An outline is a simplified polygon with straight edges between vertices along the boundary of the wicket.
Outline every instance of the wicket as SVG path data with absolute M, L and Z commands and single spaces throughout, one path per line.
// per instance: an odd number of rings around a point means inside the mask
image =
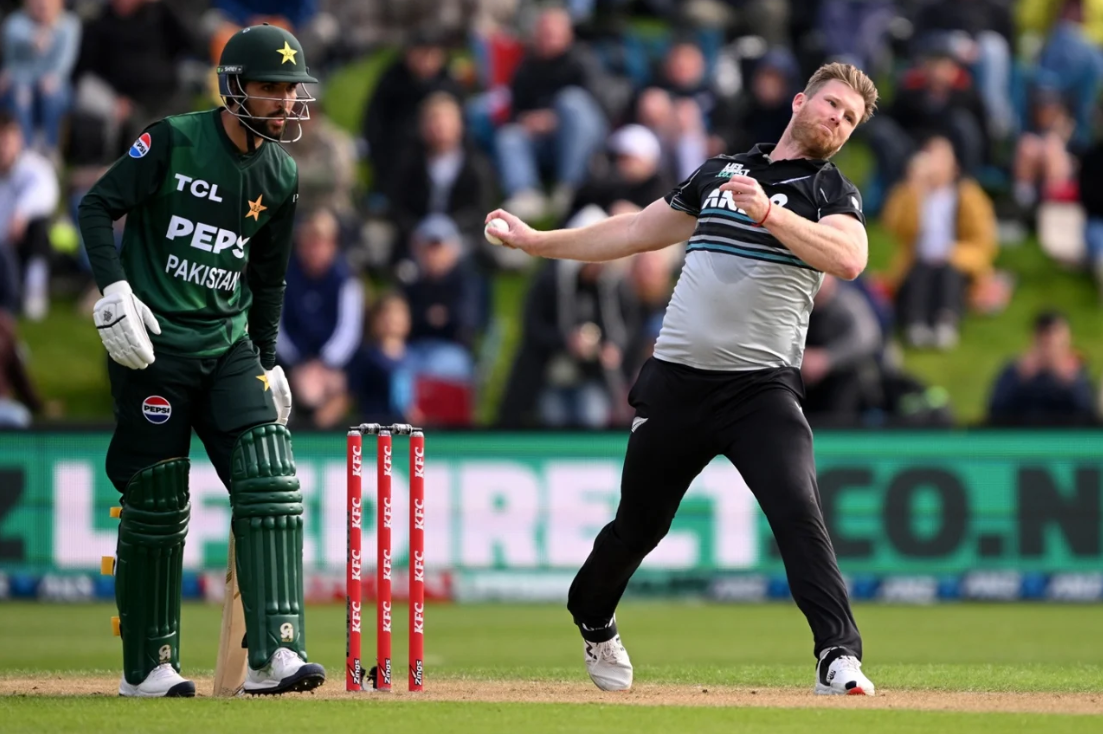
M 346 691 L 365 691 L 364 671 L 361 664 L 362 546 L 362 443 L 364 434 L 377 436 L 377 547 L 376 582 L 377 612 L 376 663 L 369 673 L 373 690 L 391 691 L 392 563 L 391 531 L 392 527 L 392 435 L 410 435 L 409 463 L 410 491 L 409 524 L 409 691 L 423 691 L 424 669 L 425 548 L 424 543 L 425 513 L 424 477 L 425 461 L 424 436 L 422 429 L 406 424 L 389 425 L 363 424 L 349 428 L 347 435 L 347 561 L 346 590 L 347 602 Z

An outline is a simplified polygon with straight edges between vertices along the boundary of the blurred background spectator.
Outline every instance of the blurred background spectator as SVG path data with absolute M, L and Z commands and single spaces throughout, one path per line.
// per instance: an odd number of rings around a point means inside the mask
M 363 333 L 364 293 L 361 283 L 353 276 L 339 250 L 337 219 L 329 210 L 319 209 L 307 213 L 296 230 L 294 248 L 289 261 L 284 302 L 277 345 L 277 355 L 287 374 L 290 386 L 296 398 L 294 416 L 297 421 L 309 421 L 320 427 L 329 427 L 342 417 L 343 406 L 337 399 L 344 390 L 342 373 L 359 346 Z
M 23 8 L 6 17 L 3 26 L 3 70 L 0 74 L 0 92 L 7 106 L 17 113 L 25 143 L 45 154 L 60 166 L 59 145 L 61 124 L 71 102 L 71 75 L 81 44 L 81 25 L 76 15 L 64 9 L 62 0 L 25 0 Z
M 962 176 L 951 143 L 940 136 L 929 140 L 910 162 L 907 179 L 894 187 L 885 206 L 882 222 L 894 236 L 896 247 L 895 259 L 886 279 L 897 294 L 898 316 L 910 345 L 917 347 L 953 348 L 958 342 L 960 322 L 965 309 L 968 288 L 981 289 L 991 277 L 998 247 L 995 217 L 991 201 L 975 180 Z
M 1064 314 L 1047 312 L 1038 316 L 1034 324 L 1032 344 L 1028 350 L 1007 365 L 1000 374 L 992 390 L 989 408 L 989 422 L 996 425 L 1039 426 L 1062 425 L 1091 425 L 1098 421 L 1094 393 L 1084 362 L 1071 346 L 1071 330 Z

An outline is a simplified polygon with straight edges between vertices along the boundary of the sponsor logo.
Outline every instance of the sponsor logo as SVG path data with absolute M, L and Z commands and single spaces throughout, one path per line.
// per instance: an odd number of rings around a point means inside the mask
M 414 626 L 413 630 L 414 634 L 424 634 L 424 603 L 416 603 L 414 606 Z
M 392 451 L 391 446 L 384 446 L 383 472 L 384 476 L 392 476 Z
M 170 645 L 162 645 L 159 649 L 159 662 L 163 664 L 171 661 L 172 650 Z
M 192 195 L 198 198 L 207 199 L 214 202 L 220 203 L 224 200 L 218 195 L 218 186 L 203 180 L 190 177 L 177 173 L 174 178 L 178 181 L 176 191 L 180 192 L 190 183 L 189 190 Z
M 289 643 L 294 641 L 294 629 L 292 623 L 283 623 L 280 628 L 281 642 Z
M 415 500 L 414 505 L 414 529 L 424 531 L 425 529 L 425 506 L 423 500 Z
M 392 513 L 391 498 L 386 496 L 383 500 L 383 526 L 386 530 L 392 528 Z
M 423 685 L 423 661 L 419 659 L 415 663 L 413 671 L 413 679 L 414 685 L 419 687 Z
M 352 517 L 352 527 L 355 529 L 361 529 L 362 518 L 361 501 L 359 498 L 353 498 L 352 503 L 352 509 L 351 513 Z
M 637 417 L 633 418 L 631 428 L 631 432 L 634 433 L 639 427 L 645 423 L 649 419 L 646 417 Z
M 147 421 L 154 424 L 159 425 L 168 421 L 171 416 L 172 408 L 168 400 L 160 396 L 154 395 L 146 398 L 142 404 L 142 412 Z
M 352 460 L 353 476 L 359 477 L 362 476 L 362 448 L 359 446 L 354 446 Z
M 391 610 L 391 602 L 387 601 L 382 604 L 382 631 L 387 633 L 391 632 L 391 625 L 392 621 Z
M 351 603 L 351 624 L 352 632 L 359 634 L 361 631 L 361 602 L 355 601 Z
M 391 576 L 392 568 L 391 553 L 389 549 L 384 549 L 383 553 L 382 574 L 382 579 L 385 581 L 391 581 Z
M 351 553 L 351 577 L 353 581 L 361 581 L 361 553 L 357 550 L 353 550 Z
M 415 448 L 414 455 L 414 470 L 415 468 L 414 476 L 418 478 L 424 478 L 425 461 L 424 460 L 424 448 Z
M 360 685 L 363 679 L 363 672 L 359 658 L 354 658 L 352 668 L 353 679 L 357 685 Z
M 414 564 L 414 578 L 415 582 L 424 582 L 425 578 L 424 557 L 424 553 L 419 550 L 414 552 L 413 562 Z
M 390 658 L 386 658 L 383 662 L 383 669 L 381 672 L 382 684 L 388 687 L 391 683 L 391 662 Z
M 746 170 L 742 163 L 728 163 L 721 171 L 716 174 L 716 178 L 729 178 L 735 175 L 746 175 Z
M 251 237 L 244 237 L 236 232 L 200 222 L 195 222 L 183 217 L 172 215 L 164 238 L 170 241 L 190 236 L 190 246 L 201 251 L 218 254 L 227 249 L 233 247 L 232 254 L 237 258 L 242 260 L 245 256 L 245 246 L 249 241 Z
M 142 158 L 150 151 L 152 143 L 150 134 L 147 132 L 141 134 L 137 140 L 132 144 L 129 150 L 129 156 L 136 159 Z

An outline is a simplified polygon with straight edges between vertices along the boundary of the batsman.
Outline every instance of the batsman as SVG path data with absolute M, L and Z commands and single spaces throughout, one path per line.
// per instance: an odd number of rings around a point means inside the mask
M 276 362 L 276 346 L 298 191 L 298 167 L 281 144 L 298 141 L 312 100 L 304 85 L 318 82 L 309 74 L 301 45 L 291 33 L 271 25 L 241 29 L 225 46 L 217 69 L 221 108 L 167 117 L 151 124 L 83 198 L 79 212 L 80 230 L 101 297 L 92 316 L 106 350 L 116 425 L 106 458 L 106 472 L 122 497 L 114 579 L 123 653 L 122 697 L 191 697 L 195 684 L 180 675 L 181 574 L 189 517 L 189 450 L 193 428 L 229 493 L 238 577 L 246 625 L 248 664 L 244 691 L 250 695 L 312 690 L 325 682 L 325 669 L 307 661 L 302 577 L 303 505 L 286 423 L 292 406 L 288 382 Z M 126 215 L 121 248 L 116 248 L 112 223 Z

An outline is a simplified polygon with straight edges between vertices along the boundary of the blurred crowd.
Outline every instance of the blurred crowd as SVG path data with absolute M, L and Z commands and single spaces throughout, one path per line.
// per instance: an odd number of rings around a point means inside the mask
M 814 303 L 803 367 L 810 419 L 828 425 L 950 425 L 955 419 L 944 392 L 902 369 L 901 348 L 954 350 L 962 339 L 966 313 L 997 314 L 1012 304 L 1016 283 L 995 265 L 1002 246 L 1035 234 L 1047 257 L 1096 281 L 1103 298 L 1103 179 L 1103 138 L 1097 134 L 1103 67 L 1103 0 L 569 0 L 559 3 L 494 0 L 1 0 L 0 143 L 0 425 L 24 425 L 48 408 L 25 370 L 18 321 L 44 319 L 57 294 L 75 294 L 87 312 L 97 296 L 73 223 L 81 196 L 154 118 L 218 104 L 212 68 L 226 40 L 241 26 L 267 21 L 295 31 L 321 84 L 301 141 L 287 146 L 301 171 L 299 213 L 278 347 L 295 396 L 294 424 L 327 428 L 351 419 L 457 426 L 602 428 L 627 425 L 626 392 L 651 351 L 684 254 L 679 247 L 604 264 L 540 260 L 484 241 L 483 216 L 499 204 L 539 227 L 574 227 L 647 206 L 711 156 L 777 140 L 790 118 L 792 97 L 824 60 L 848 60 L 874 77 L 883 93 L 879 111 L 853 138 L 866 216 L 893 238 L 890 266 L 849 283 L 827 277 Z M 1095 424 L 1103 400 L 1062 313 L 1037 313 L 1028 348 L 989 378 L 988 422 L 1002 425 Z M 494 315 L 501 298 L 517 300 L 519 329 Z M 507 348 L 510 368 L 495 371 Z

